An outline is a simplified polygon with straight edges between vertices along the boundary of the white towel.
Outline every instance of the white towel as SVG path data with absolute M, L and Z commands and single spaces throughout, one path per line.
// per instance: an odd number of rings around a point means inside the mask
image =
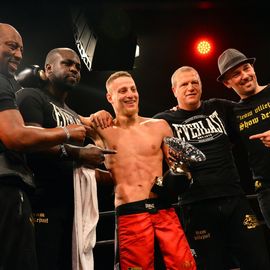
M 73 225 L 72 248 L 72 270 L 93 270 L 94 268 L 93 249 L 95 245 L 96 241 L 96 228 L 99 217 L 97 194 L 97 188 L 95 175 L 95 171 L 91 169 L 83 167 L 78 167 L 74 169 L 73 177 L 74 175 L 74 221 Z

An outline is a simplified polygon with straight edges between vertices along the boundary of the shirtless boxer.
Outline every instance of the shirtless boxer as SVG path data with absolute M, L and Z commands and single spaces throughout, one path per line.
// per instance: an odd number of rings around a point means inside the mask
M 110 127 L 104 129 L 94 124 L 94 140 L 105 148 L 117 150 L 117 154 L 112 156 L 106 156 L 105 163 L 115 182 L 115 203 L 117 219 L 117 237 L 119 253 L 119 262 L 114 268 L 119 269 L 141 269 L 154 270 L 154 239 L 157 239 L 167 269 L 176 270 L 187 269 L 197 269 L 183 230 L 173 207 L 167 202 L 160 200 L 157 195 L 151 192 L 154 183 L 157 176 L 162 176 L 163 149 L 162 151 L 163 138 L 167 136 L 173 136 L 172 131 L 166 121 L 138 116 L 139 95 L 133 77 L 127 72 L 120 71 L 112 74 L 106 82 L 107 93 L 106 98 L 112 105 L 116 116 Z

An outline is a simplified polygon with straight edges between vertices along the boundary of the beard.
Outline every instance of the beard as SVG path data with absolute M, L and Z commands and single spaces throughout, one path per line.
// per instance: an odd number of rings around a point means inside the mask
M 60 78 L 58 78 L 54 77 L 51 81 L 52 84 L 58 89 L 64 92 L 69 92 L 71 91 L 77 86 L 78 82 L 73 82 L 73 83 L 69 81 L 65 78 L 64 79 Z

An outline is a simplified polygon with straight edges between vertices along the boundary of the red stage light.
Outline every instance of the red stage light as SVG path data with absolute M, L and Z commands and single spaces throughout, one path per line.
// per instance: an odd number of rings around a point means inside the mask
M 208 39 L 204 38 L 202 40 L 202 38 L 198 40 L 197 41 L 195 45 L 195 50 L 197 55 L 206 57 L 211 55 L 213 50 L 213 42 Z
M 209 53 L 211 49 L 211 45 L 208 41 L 204 40 L 202 41 L 200 41 L 197 46 L 197 49 L 200 54 L 207 54 Z

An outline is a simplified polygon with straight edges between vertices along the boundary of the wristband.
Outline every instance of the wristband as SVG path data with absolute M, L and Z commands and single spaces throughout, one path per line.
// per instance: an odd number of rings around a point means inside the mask
M 60 157 L 63 158 L 64 157 L 68 157 L 68 154 L 64 145 L 62 143 L 60 146 L 61 153 Z
M 69 132 L 66 126 L 65 126 L 61 128 L 65 131 L 66 135 L 66 141 L 68 142 L 70 138 L 71 137 Z

